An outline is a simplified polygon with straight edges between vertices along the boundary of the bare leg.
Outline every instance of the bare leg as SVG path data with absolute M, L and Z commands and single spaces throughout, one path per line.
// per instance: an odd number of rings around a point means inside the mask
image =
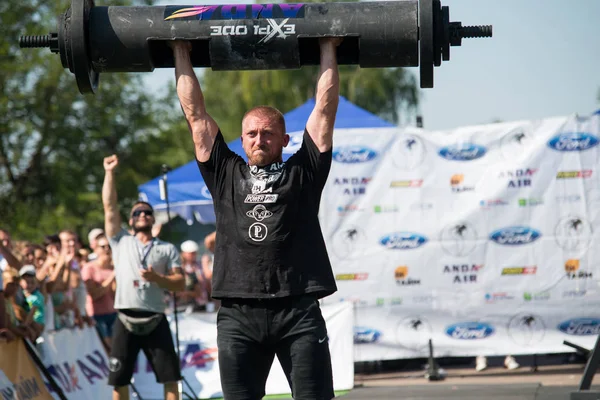
M 103 340 L 104 346 L 108 353 L 110 353 L 110 349 L 111 349 L 112 342 L 110 337 L 104 337 Z
M 115 387 L 113 390 L 113 400 L 129 400 L 129 386 L 123 386 L 119 387 Z
M 170 382 L 164 384 L 164 395 L 165 400 L 179 400 L 178 382 Z

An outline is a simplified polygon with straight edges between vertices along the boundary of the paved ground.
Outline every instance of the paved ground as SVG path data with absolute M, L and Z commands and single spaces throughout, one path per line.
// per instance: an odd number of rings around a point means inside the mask
M 434 382 L 427 381 L 421 372 L 412 372 L 384 373 L 368 375 L 364 374 L 357 374 L 355 380 L 356 388 L 340 398 L 350 400 L 454 400 L 462 399 L 467 400 L 483 399 L 488 400 L 568 400 L 570 392 L 577 390 L 583 369 L 583 365 L 560 365 L 558 366 L 541 366 L 534 372 L 528 367 L 513 371 L 508 371 L 503 368 L 491 368 L 483 372 L 476 373 L 472 368 L 452 369 L 447 370 L 447 377 L 444 381 Z M 595 376 L 592 389 L 600 390 L 600 376 Z
M 357 388 L 340 399 L 357 400 L 438 400 L 444 399 L 451 400 L 477 400 L 481 399 L 492 400 L 568 400 L 571 388 L 559 387 L 546 387 L 535 384 L 497 385 L 469 385 L 465 384 L 455 385 L 442 384 L 434 386 L 379 387 Z

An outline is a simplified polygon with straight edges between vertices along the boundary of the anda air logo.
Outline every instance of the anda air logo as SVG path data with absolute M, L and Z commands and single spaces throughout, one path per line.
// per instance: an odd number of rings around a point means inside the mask
M 366 193 L 366 188 L 369 183 L 373 179 L 370 177 L 336 177 L 333 183 L 336 186 L 340 187 L 342 190 L 344 195 L 362 195 Z
M 392 249 L 407 250 L 418 248 L 424 245 L 428 242 L 428 238 L 424 236 L 417 233 L 407 232 L 397 232 L 385 236 L 380 239 L 380 244 L 388 249 Z
M 528 169 L 521 169 L 502 171 L 499 175 L 499 179 L 508 179 L 508 188 L 515 188 L 530 187 L 532 182 L 532 177 L 537 171 L 537 169 L 526 168 Z
M 495 330 L 490 324 L 478 322 L 462 322 L 464 323 L 459 323 L 449 326 L 446 330 L 446 334 L 450 337 L 454 339 L 463 340 L 475 340 L 484 339 L 494 334 Z
M 593 148 L 599 144 L 599 140 L 597 136 L 588 133 L 580 132 L 575 133 L 562 133 L 555 136 L 546 143 L 551 149 L 562 152 L 583 151 Z
M 462 144 L 454 145 L 441 148 L 438 153 L 442 158 L 452 161 L 470 161 L 478 159 L 482 157 L 487 153 L 487 149 L 480 145 L 469 143 L 464 143 Z
M 482 264 L 463 264 L 459 265 L 445 265 L 443 269 L 443 274 L 450 274 L 452 278 L 454 284 L 469 283 L 477 283 L 477 278 L 479 271 L 483 269 L 484 265 Z
M 517 226 L 513 227 L 509 227 L 500 229 L 493 232 L 488 237 L 497 244 L 513 246 L 524 245 L 535 242 L 537 240 L 541 237 L 541 233 L 534 229 L 523 226 Z
M 333 152 L 333 159 L 338 162 L 344 163 L 348 163 L 353 164 L 367 162 L 372 160 L 378 156 L 376 151 L 367 147 L 357 146 L 346 146 L 339 148 Z
M 587 336 L 592 335 L 597 336 L 600 332 L 600 319 L 596 318 L 576 318 L 569 320 L 565 321 L 558 325 L 558 330 L 564 333 L 569 335 L 582 336 Z

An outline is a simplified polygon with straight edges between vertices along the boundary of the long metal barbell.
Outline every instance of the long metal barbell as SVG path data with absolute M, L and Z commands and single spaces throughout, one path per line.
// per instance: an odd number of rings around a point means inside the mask
M 74 73 L 80 93 L 93 93 L 97 90 L 100 73 L 121 72 L 150 72 L 157 68 L 174 68 L 174 59 L 167 42 L 176 39 L 187 40 L 192 43 L 191 61 L 194 67 L 209 67 L 215 70 L 243 70 L 298 69 L 306 65 L 319 65 L 318 39 L 322 37 L 345 37 L 338 49 L 338 61 L 340 65 L 358 65 L 365 68 L 406 67 L 420 67 L 420 87 L 433 88 L 434 67 L 450 59 L 450 46 L 461 46 L 463 38 L 492 37 L 492 26 L 464 26 L 459 22 L 450 22 L 448 6 L 442 7 L 440 0 L 416 0 L 342 3 L 254 4 L 189 6 L 95 6 L 94 0 L 72 0 L 71 6 L 58 19 L 58 31 L 43 36 L 21 36 L 20 48 L 48 47 L 54 53 L 59 53 L 62 65 Z

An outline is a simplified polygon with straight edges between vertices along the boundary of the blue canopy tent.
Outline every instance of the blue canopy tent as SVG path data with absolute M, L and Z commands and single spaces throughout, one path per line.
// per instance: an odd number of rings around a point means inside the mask
M 202 223 L 214 223 L 215 219 L 212 199 L 199 171 L 195 160 L 167 173 L 168 191 L 171 212 L 180 216 L 190 223 L 195 219 Z M 394 125 L 355 105 L 340 95 L 340 100 L 334 129 L 394 127 Z M 316 102 L 312 99 L 284 115 L 287 131 L 290 135 L 290 142 L 284 150 L 283 157 L 285 161 L 298 150 L 302 142 L 303 130 Z M 160 176 L 139 186 L 139 198 L 153 205 L 158 214 L 166 209 L 166 202 L 160 198 L 159 180 L 163 177 Z M 247 160 L 239 138 L 227 144 L 230 149 Z

